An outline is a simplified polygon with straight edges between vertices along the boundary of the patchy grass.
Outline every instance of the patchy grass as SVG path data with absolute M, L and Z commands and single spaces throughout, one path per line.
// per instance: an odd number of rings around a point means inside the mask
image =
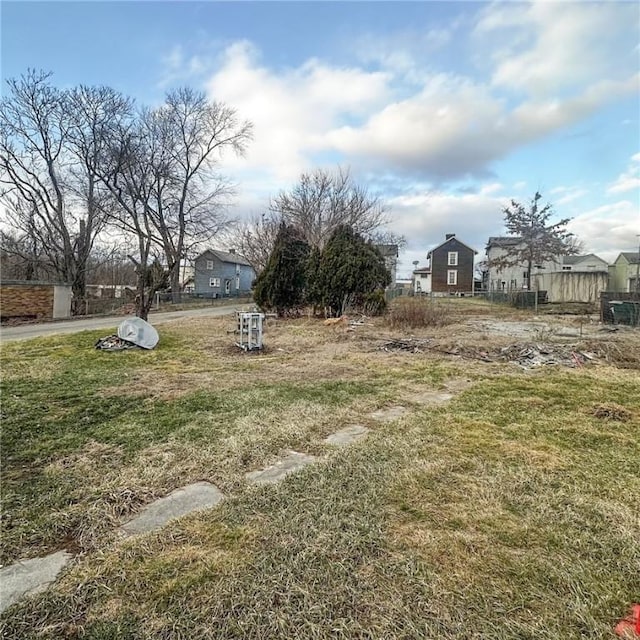
M 268 350 L 260 356 L 231 351 L 226 320 L 197 320 L 185 338 L 166 324 L 158 350 L 104 354 L 92 351 L 93 333 L 3 347 L 3 550 L 5 562 L 71 545 L 80 554 L 52 589 L 17 604 L 1 617 L 3 637 L 10 638 L 467 638 L 613 638 L 611 630 L 631 602 L 640 599 L 640 519 L 638 515 L 640 440 L 640 381 L 635 373 L 606 366 L 569 370 L 556 367 L 526 372 L 500 364 L 468 363 L 437 353 L 384 353 L 370 347 L 390 332 L 381 321 L 350 334 L 329 332 L 319 322 L 303 320 L 273 324 L 266 332 Z M 118 523 L 155 497 L 195 480 L 215 481 L 229 497 L 219 508 L 186 517 L 153 534 L 121 540 L 114 530 Z M 326 457 L 276 486 L 247 487 L 243 474 L 270 463 L 288 447 Z M 321 442 L 328 433 L 353 422 L 372 427 L 367 439 L 337 452 Z M 400 403 L 411 410 L 396 422 L 382 425 L 368 419 L 371 410 Z M 460 391 L 450 404 L 436 407 L 417 403 L 419 392 L 431 389 Z M 466 333 L 459 323 L 438 331 Z M 604 406 L 627 420 L 594 410 Z

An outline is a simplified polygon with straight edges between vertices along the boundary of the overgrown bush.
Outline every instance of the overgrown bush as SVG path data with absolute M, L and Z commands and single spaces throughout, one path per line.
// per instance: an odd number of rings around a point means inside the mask
M 399 298 L 394 301 L 390 307 L 388 315 L 388 323 L 393 328 L 406 328 L 435 327 L 447 325 L 454 321 L 450 307 L 446 302 L 433 300 L 424 298 Z
M 385 298 L 384 290 L 377 289 L 376 291 L 366 294 L 363 301 L 363 311 L 366 316 L 378 316 L 383 314 L 387 308 L 387 304 Z

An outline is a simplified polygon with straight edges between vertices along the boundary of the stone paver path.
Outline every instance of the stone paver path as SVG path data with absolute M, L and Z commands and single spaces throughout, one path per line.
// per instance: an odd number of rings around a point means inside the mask
M 59 573 L 73 556 L 69 553 L 62 550 L 44 557 L 28 559 L 0 569 L 0 613 L 16 602 L 24 595 L 38 592 L 45 589 L 50 583 L 54 581 Z
M 255 484 L 273 484 L 279 481 L 289 474 L 297 471 L 307 465 L 317 461 L 316 457 L 293 451 L 289 451 L 287 455 L 272 465 L 261 470 L 254 471 L 246 474 L 245 476 L 248 481 Z
M 370 418 L 377 421 L 382 422 L 391 422 L 405 415 L 408 411 L 406 407 L 399 405 L 380 409 L 370 414 Z
M 128 535 L 150 532 L 161 528 L 170 521 L 196 511 L 214 507 L 224 499 L 222 492 L 214 485 L 208 482 L 198 482 L 181 488 L 151 503 L 134 518 L 121 526 L 121 531 Z M 44 557 L 25 560 L 0 569 L 0 613 L 19 600 L 23 595 L 43 590 L 52 582 L 73 556 L 64 550 Z M 281 459 L 268 467 L 245 474 L 246 479 L 253 484 L 275 484 L 287 476 L 318 460 L 315 456 L 289 450 Z M 327 436 L 324 443 L 340 447 L 347 446 L 367 436 L 369 429 L 362 425 L 349 425 Z M 406 407 L 399 405 L 380 409 L 370 414 L 368 418 L 383 423 L 391 422 L 405 416 L 408 411 Z M 446 391 L 426 391 L 412 397 L 412 401 L 419 404 L 443 404 L 453 399 L 454 393 Z
M 329 435 L 324 441 L 327 444 L 338 446 L 345 446 L 362 439 L 366 436 L 369 431 L 367 427 L 360 425 L 351 425 Z
M 214 507 L 224 499 L 222 492 L 213 484 L 206 482 L 198 482 L 176 490 L 164 497 L 150 504 L 136 517 L 122 526 L 122 530 L 128 534 L 136 534 L 149 532 L 161 528 L 171 520 L 188 514 L 194 511 Z

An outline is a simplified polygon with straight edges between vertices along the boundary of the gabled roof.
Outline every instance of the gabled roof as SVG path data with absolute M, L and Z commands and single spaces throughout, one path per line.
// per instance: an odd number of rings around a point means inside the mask
M 443 246 L 452 241 L 456 241 L 458 242 L 470 250 L 475 254 L 479 253 L 474 249 L 454 236 L 452 236 L 432 249 L 428 252 L 427 257 L 428 257 L 436 250 Z
M 248 266 L 252 266 L 248 260 L 243 256 L 236 253 L 220 251 L 221 250 L 208 249 L 198 256 L 199 258 L 208 253 L 212 254 L 222 262 L 243 265 Z
M 599 257 L 594 253 L 588 253 L 583 256 L 562 256 L 562 264 L 577 264 L 589 258 L 594 258 L 606 264 L 607 261 Z
M 636 252 L 622 252 L 619 257 L 622 256 L 630 263 L 634 264 L 638 262 L 640 258 L 640 253 Z

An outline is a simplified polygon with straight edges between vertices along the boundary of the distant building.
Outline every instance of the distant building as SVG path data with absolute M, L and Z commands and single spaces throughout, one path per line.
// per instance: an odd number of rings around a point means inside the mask
M 621 252 L 614 262 L 609 268 L 609 282 L 608 287 L 610 291 L 627 292 L 633 292 L 637 291 L 637 282 L 639 267 L 640 253 L 636 252 Z
M 430 293 L 437 294 L 445 294 L 472 295 L 474 288 L 474 261 L 477 251 L 467 245 L 456 238 L 455 234 L 446 234 L 445 241 L 430 251 L 427 256 L 430 270 Z
M 525 248 L 522 239 L 516 236 L 490 237 L 486 249 L 488 266 L 487 285 L 488 292 L 497 291 L 511 292 L 523 290 L 547 291 L 547 299 L 551 302 L 596 302 L 601 292 L 607 288 L 607 262 L 594 254 L 576 256 L 560 255 L 541 264 L 532 264 L 531 283 L 528 278 L 528 264 L 524 260 L 505 267 L 496 266 L 495 261 L 508 255 L 508 251 L 514 247 Z
M 385 265 L 391 276 L 391 282 L 390 287 L 395 287 L 397 272 L 397 262 L 399 254 L 399 247 L 395 244 L 377 244 L 376 247 L 384 257 L 385 261 Z
M 206 297 L 232 297 L 249 294 L 256 275 L 254 269 L 245 257 L 238 254 L 233 249 L 227 252 L 211 249 L 202 253 L 195 259 L 193 280 L 194 294 Z

